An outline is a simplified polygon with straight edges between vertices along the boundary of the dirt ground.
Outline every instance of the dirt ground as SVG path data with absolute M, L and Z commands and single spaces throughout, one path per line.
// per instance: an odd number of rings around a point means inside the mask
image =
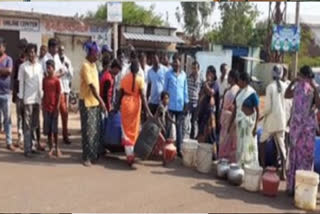
M 81 144 L 79 115 L 72 114 L 70 118 L 70 131 L 72 135 L 72 145 L 63 145 L 64 157 L 58 160 L 48 159 L 44 153 L 33 159 L 25 159 L 21 150 L 13 153 L 5 149 L 4 137 L 1 133 L 0 152 L 0 212 L 48 213 L 89 212 L 97 213 L 102 212 L 208 212 L 221 213 L 225 212 L 294 213 L 302 213 L 293 206 L 293 200 L 284 193 L 285 183 L 281 183 L 281 189 L 279 195 L 275 198 L 266 197 L 259 193 L 250 193 L 239 187 L 230 186 L 227 182 L 215 179 L 212 173 L 206 175 L 200 174 L 193 169 L 182 166 L 180 159 L 166 167 L 162 167 L 161 163 L 156 161 L 138 161 L 135 170 L 129 169 L 121 155 L 108 155 L 92 168 L 87 168 L 81 165 Z M 13 113 L 13 136 L 16 140 L 16 121 Z

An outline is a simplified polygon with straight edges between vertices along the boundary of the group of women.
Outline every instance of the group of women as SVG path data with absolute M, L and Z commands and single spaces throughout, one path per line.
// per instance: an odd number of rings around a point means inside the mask
M 257 138 L 256 133 L 259 120 L 259 97 L 256 92 L 250 85 L 250 76 L 245 72 L 238 72 L 232 69 L 228 74 L 229 87 L 222 96 L 222 100 L 216 95 L 217 87 L 215 69 L 210 66 L 207 70 L 206 81 L 199 97 L 199 130 L 206 133 L 204 140 L 215 141 L 218 146 L 218 158 L 227 158 L 232 162 L 236 162 L 242 165 L 259 165 L 259 158 Z M 315 114 L 316 109 L 320 107 L 320 101 L 316 86 L 313 81 L 314 75 L 310 66 L 303 66 L 300 71 L 298 77 L 285 88 L 282 99 L 292 99 L 292 108 L 289 122 L 290 132 L 290 143 L 286 143 L 289 147 L 287 162 L 289 167 L 287 171 L 287 184 L 289 192 L 293 194 L 295 178 L 295 171 L 299 169 L 312 170 L 314 157 L 314 144 L 317 126 Z M 98 72 L 94 63 L 98 60 L 98 49 L 96 43 L 88 45 L 87 58 L 81 69 L 81 86 L 80 95 L 83 150 L 83 158 L 85 166 L 89 166 L 104 152 L 99 147 L 98 143 L 100 136 L 100 123 L 96 122 L 100 116 L 95 110 L 100 106 L 105 112 L 106 108 L 98 92 Z M 114 110 L 120 110 L 122 116 L 123 142 L 126 152 L 128 162 L 131 166 L 134 160 L 133 148 L 138 137 L 140 129 L 142 107 L 144 108 L 144 112 L 148 117 L 152 117 L 144 92 L 145 85 L 144 80 L 138 73 L 140 67 L 138 59 L 131 59 L 129 72 L 122 78 L 120 88 L 120 95 Z M 279 75 L 273 80 L 279 85 Z M 221 108 L 217 115 L 216 111 L 220 106 L 219 101 L 222 101 Z M 219 125 L 219 134 L 215 131 Z

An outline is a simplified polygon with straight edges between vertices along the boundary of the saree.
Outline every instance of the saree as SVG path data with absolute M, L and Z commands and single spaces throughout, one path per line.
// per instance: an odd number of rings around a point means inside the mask
M 236 123 L 234 122 L 231 127 L 230 132 L 228 132 L 228 129 L 234 108 L 235 108 L 234 103 L 235 98 L 239 90 L 239 88 L 236 84 L 229 89 L 225 92 L 224 99 L 221 113 L 220 124 L 221 126 L 219 142 L 219 150 L 218 155 L 221 160 L 221 158 L 225 158 L 227 159 L 231 162 L 235 162 L 236 160 L 237 137 L 236 127 Z
M 124 93 L 121 102 L 121 106 L 120 110 L 121 114 L 122 134 L 122 145 L 126 147 L 133 147 L 135 144 L 139 134 L 141 115 L 142 100 L 141 99 L 140 90 L 144 88 L 144 81 L 142 77 L 136 74 L 135 81 L 135 86 L 133 91 L 132 88 L 134 78 L 132 73 L 128 73 L 121 81 L 121 87 Z
M 313 108 L 314 95 L 314 91 L 308 82 L 302 81 L 297 83 L 294 92 L 292 111 L 290 126 L 290 136 L 289 159 L 289 169 L 287 173 L 287 188 L 289 192 L 293 192 L 295 187 L 295 174 L 296 170 L 313 170 L 314 154 L 314 145 L 316 134 L 316 119 L 315 112 Z
M 101 111 L 99 106 L 93 107 L 85 107 L 84 101 L 80 99 L 79 105 L 80 109 L 81 123 L 82 149 L 83 150 L 82 157 L 84 161 L 91 160 L 89 161 L 94 161 L 98 159 L 99 154 L 101 147 L 101 135 L 100 131 L 101 131 L 100 127 L 101 123 Z
M 253 130 L 255 126 L 257 112 L 255 110 L 252 115 L 248 116 L 242 111 L 243 104 L 248 97 L 256 92 L 251 86 L 247 86 L 241 90 L 236 98 L 236 106 L 237 110 L 235 119 L 237 128 L 237 146 L 236 159 L 239 164 L 244 165 L 244 164 L 254 166 L 258 166 L 259 162 L 258 161 L 258 156 L 257 137 L 252 135 Z

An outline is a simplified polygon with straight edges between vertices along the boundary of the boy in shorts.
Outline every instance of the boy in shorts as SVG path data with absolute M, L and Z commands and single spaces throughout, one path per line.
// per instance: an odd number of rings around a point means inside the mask
M 54 140 L 54 144 L 56 151 L 56 156 L 61 158 L 62 154 L 59 148 L 58 141 L 58 119 L 59 105 L 61 92 L 61 88 L 60 81 L 55 75 L 55 64 L 53 60 L 49 60 L 46 62 L 47 72 L 48 75 L 44 78 L 43 83 L 43 88 L 44 94 L 43 101 L 44 123 L 44 134 L 48 136 L 49 151 L 48 156 L 53 158 L 54 150 L 52 136 Z

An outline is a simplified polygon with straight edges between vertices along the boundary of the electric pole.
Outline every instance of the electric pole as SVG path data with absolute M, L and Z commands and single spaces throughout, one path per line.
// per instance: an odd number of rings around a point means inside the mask
M 299 52 L 297 51 L 296 50 L 293 62 L 294 63 L 293 66 L 294 66 L 293 79 L 296 78 L 298 70 L 298 60 Z M 300 26 L 300 19 L 299 15 L 300 11 L 300 3 L 298 0 L 296 3 L 296 10 L 295 23 L 298 29 Z

